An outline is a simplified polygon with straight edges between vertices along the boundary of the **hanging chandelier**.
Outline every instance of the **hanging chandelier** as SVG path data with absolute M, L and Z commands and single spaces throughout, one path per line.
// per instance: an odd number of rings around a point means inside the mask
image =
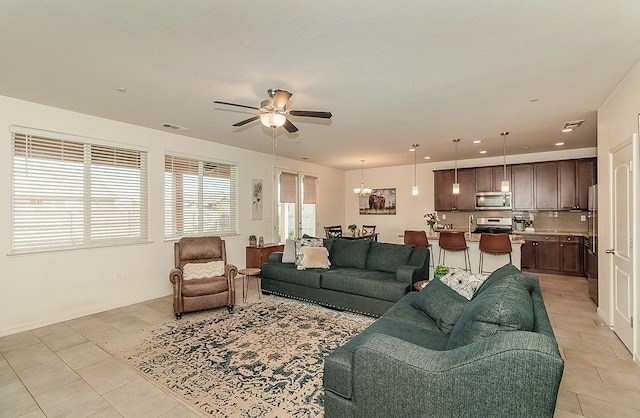
M 365 160 L 360 160 L 361 162 L 361 180 L 360 187 L 354 188 L 354 194 L 357 196 L 361 196 L 366 197 L 370 195 L 372 191 L 370 188 L 366 188 L 364 184 L 363 173 L 363 165 Z

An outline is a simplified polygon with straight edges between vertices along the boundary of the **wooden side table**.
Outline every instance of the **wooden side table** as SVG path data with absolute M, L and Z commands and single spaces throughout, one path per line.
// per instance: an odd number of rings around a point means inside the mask
M 238 271 L 238 273 L 242 275 L 243 302 L 246 303 L 248 292 L 249 277 L 255 277 L 257 282 L 258 294 L 260 300 L 261 288 L 260 277 L 261 270 L 258 268 L 246 268 Z M 245 279 L 246 281 L 246 288 L 245 285 Z
M 268 260 L 269 255 L 273 252 L 280 252 L 284 251 L 284 244 L 279 244 L 272 243 L 268 244 L 264 244 L 263 246 L 247 246 L 246 249 L 246 264 L 245 262 L 247 268 L 260 268 L 261 264 L 266 263 Z

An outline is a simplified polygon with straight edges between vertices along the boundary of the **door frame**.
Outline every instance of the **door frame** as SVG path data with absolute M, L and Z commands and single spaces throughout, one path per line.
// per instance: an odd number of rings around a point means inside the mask
M 634 132 L 631 136 L 610 148 L 608 152 L 608 174 L 609 192 L 606 197 L 609 214 L 607 225 L 609 231 L 613 231 L 613 213 L 612 194 L 613 180 L 611 176 L 613 153 L 630 144 L 632 148 L 631 165 L 631 186 L 632 194 L 631 199 L 633 206 L 631 221 L 631 237 L 633 244 L 631 265 L 632 287 L 632 301 L 633 305 L 632 312 L 633 320 L 631 353 L 635 362 L 640 364 L 640 359 L 638 351 L 640 344 L 640 336 L 638 323 L 640 311 L 640 298 L 638 294 L 640 287 L 640 276 L 638 270 L 638 261 L 640 254 L 640 249 L 637 244 L 640 237 L 638 227 L 640 220 L 638 201 L 639 197 L 638 189 L 640 185 L 639 176 L 640 160 L 639 153 L 638 134 Z M 615 300 L 614 265 L 611 258 L 606 258 L 609 284 L 609 318 L 613 321 L 614 316 Z M 607 248 L 613 248 L 612 234 L 608 234 L 608 241 L 606 245 L 601 239 L 598 248 L 599 260 L 605 260 L 606 255 L 604 251 Z M 638 115 L 638 126 L 640 132 L 640 115 Z M 601 238 L 605 234 L 598 234 Z M 602 223 L 598 228 L 602 228 Z

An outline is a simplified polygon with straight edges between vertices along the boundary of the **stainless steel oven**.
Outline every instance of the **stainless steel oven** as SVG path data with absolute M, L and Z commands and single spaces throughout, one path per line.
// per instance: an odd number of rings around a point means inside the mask
M 511 192 L 480 192 L 475 194 L 475 210 L 512 210 L 512 197 Z

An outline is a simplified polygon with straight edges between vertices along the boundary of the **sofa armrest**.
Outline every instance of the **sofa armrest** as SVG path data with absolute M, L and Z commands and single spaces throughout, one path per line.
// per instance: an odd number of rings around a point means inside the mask
M 284 252 L 273 252 L 269 254 L 267 263 L 282 263 L 283 253 Z
M 425 278 L 420 276 L 421 267 L 413 266 L 410 265 L 406 266 L 400 266 L 396 271 L 396 280 L 403 283 L 407 283 L 407 285 L 411 285 L 416 282 L 424 279 Z
M 225 274 L 224 274 L 227 279 L 232 280 L 236 277 L 238 273 L 238 267 L 232 264 L 226 264 L 225 267 Z
M 183 279 L 183 273 L 181 269 L 177 268 L 173 268 L 170 272 L 170 282 L 174 285 L 176 285 L 181 286 Z
M 498 416 L 502 417 L 525 416 L 553 416 L 564 364 L 554 340 L 546 336 L 530 332 L 511 331 L 453 350 L 435 351 L 384 334 L 370 334 L 354 352 L 353 361 L 353 400 L 356 411 L 355 416 L 381 417 L 386 416 L 452 416 L 461 417 Z

